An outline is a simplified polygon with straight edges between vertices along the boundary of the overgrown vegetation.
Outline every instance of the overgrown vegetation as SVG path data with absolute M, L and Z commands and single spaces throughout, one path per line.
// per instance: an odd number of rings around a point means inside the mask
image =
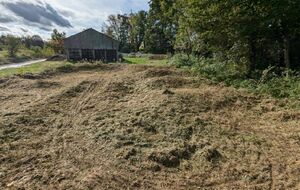
M 269 67 L 264 70 L 257 70 L 253 72 L 252 77 L 247 77 L 246 67 L 243 67 L 231 61 L 224 61 L 213 58 L 208 59 L 202 58 L 199 59 L 194 56 L 189 57 L 185 54 L 178 54 L 170 59 L 169 63 L 177 67 L 191 69 L 193 73 L 203 76 L 212 80 L 219 83 L 220 82 L 233 86 L 237 88 L 244 88 L 258 94 L 267 94 L 272 96 L 276 98 L 288 98 L 296 100 L 300 100 L 300 73 L 296 71 L 288 70 L 283 68 Z

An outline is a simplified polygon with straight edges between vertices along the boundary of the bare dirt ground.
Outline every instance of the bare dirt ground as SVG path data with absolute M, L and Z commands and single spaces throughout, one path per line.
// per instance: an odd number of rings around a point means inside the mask
M 300 111 L 284 109 L 285 102 L 256 96 L 242 91 L 220 85 L 213 85 L 207 80 L 194 77 L 186 73 L 172 68 L 135 65 L 100 65 L 96 66 L 83 66 L 68 72 L 59 72 L 50 74 L 32 75 L 0 79 L 0 189 L 208 189 L 300 189 Z

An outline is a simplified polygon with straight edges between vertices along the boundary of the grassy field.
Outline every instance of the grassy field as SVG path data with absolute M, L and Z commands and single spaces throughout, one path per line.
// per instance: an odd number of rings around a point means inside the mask
M 55 69 L 62 66 L 70 65 L 73 64 L 69 62 L 55 61 L 47 61 L 45 62 L 37 63 L 30 65 L 18 68 L 12 68 L 1 70 L 0 71 L 0 77 L 5 77 L 13 75 L 20 74 L 32 73 L 34 74 L 43 72 L 49 70 Z

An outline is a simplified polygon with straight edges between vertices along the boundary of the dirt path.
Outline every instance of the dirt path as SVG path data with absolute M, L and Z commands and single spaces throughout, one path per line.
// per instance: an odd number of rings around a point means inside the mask
M 4 65 L 0 65 L 0 70 L 11 68 L 18 68 L 29 65 L 36 63 L 43 62 L 47 60 L 45 59 L 40 59 L 38 60 L 33 60 L 24 62 L 16 63 L 8 64 Z
M 300 189 L 300 111 L 284 110 L 282 101 L 256 97 L 250 94 L 220 85 L 212 85 L 209 81 L 192 77 L 186 73 L 171 68 L 127 65 L 103 65 L 92 68 L 83 67 L 71 73 L 59 73 L 48 76 L 40 75 L 22 78 L 18 77 L 0 80 L 0 189 L 163 189 Z

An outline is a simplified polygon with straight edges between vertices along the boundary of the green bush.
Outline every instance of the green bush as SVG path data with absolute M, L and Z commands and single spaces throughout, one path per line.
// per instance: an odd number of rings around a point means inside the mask
M 42 48 L 38 46 L 34 46 L 32 47 L 31 48 L 31 49 L 33 52 L 32 56 L 35 57 L 42 57 Z
M 229 83 L 234 80 L 239 79 L 243 79 L 245 78 L 246 72 L 240 67 L 234 63 L 229 61 L 227 62 L 221 62 L 215 59 L 215 58 L 212 58 L 208 59 L 200 59 L 197 64 L 194 64 L 191 69 L 195 72 L 200 74 L 212 80 L 219 82 L 224 82 Z
M 275 77 L 263 83 L 258 84 L 256 90 L 257 92 L 265 94 L 269 94 L 277 98 L 288 98 L 299 99 L 300 97 L 300 77 L 298 74 L 291 76 L 288 77 L 284 76 Z
M 55 55 L 54 50 L 52 48 L 48 47 L 46 47 L 42 48 L 38 46 L 34 46 L 32 47 L 31 48 L 31 49 L 33 53 L 33 55 L 31 56 L 36 57 L 43 57 L 47 58 L 52 56 Z
M 55 55 L 55 53 L 53 49 L 49 47 L 44 47 L 42 50 L 42 56 L 45 57 L 51 57 Z
M 197 64 L 198 60 L 196 57 L 191 55 L 189 56 L 185 54 L 177 54 L 173 56 L 169 61 L 170 64 L 175 66 L 179 68 L 182 67 L 190 67 L 196 64 Z

